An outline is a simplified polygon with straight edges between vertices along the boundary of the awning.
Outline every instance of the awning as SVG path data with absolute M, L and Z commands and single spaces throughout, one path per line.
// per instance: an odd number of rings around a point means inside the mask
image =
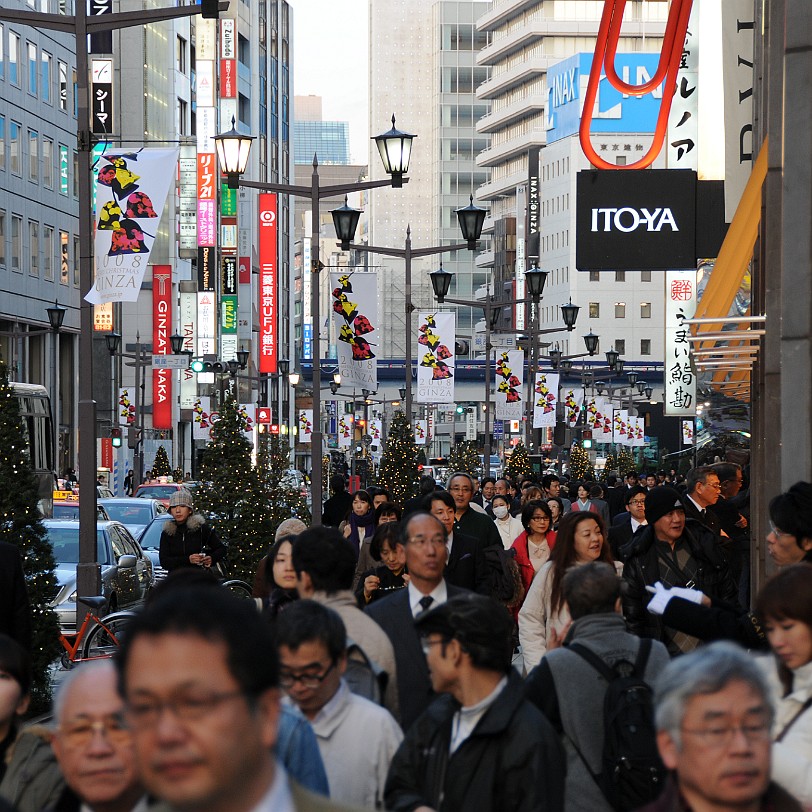
M 752 258 L 760 223 L 762 188 L 767 169 L 768 142 L 765 138 L 706 286 L 692 321 L 693 334 L 698 337 L 709 333 L 707 340 L 694 343 L 694 349 L 701 351 L 693 358 L 699 370 L 713 371 L 712 386 L 723 391 L 725 383 L 749 384 L 751 365 L 758 354 L 751 351 L 760 345 L 752 340 L 761 336 L 763 331 L 755 330 L 752 337 L 748 335 L 751 326 L 760 327 L 764 317 L 756 316 L 751 320 L 744 316 L 733 318 L 729 316 L 734 299 L 742 284 Z M 731 396 L 743 400 L 749 399 L 749 388 L 745 386 L 729 392 Z M 725 352 L 710 354 L 704 351 L 723 348 Z M 728 335 L 723 337 L 718 334 L 724 329 Z

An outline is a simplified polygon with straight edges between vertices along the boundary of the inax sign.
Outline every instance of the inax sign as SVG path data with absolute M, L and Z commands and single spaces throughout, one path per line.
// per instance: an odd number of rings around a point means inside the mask
M 696 240 L 697 176 L 693 171 L 671 170 L 607 171 L 590 170 L 579 172 L 577 177 L 576 266 L 579 271 L 622 270 L 663 270 L 696 267 Z

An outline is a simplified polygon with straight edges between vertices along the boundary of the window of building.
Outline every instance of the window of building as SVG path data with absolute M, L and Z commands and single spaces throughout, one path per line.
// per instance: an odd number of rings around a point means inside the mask
M 78 152 L 74 150 L 73 153 L 73 195 L 77 200 L 79 196 L 79 185 L 78 156 Z
M 53 188 L 53 168 L 54 160 L 53 141 L 48 138 L 42 138 L 42 175 L 43 185 L 47 188 Z
M 21 271 L 22 236 L 23 220 L 21 216 L 16 215 L 12 215 L 11 222 L 11 266 L 12 270 Z
M 74 236 L 73 241 L 73 285 L 78 288 L 80 284 L 80 264 L 79 260 L 80 256 L 80 243 L 78 237 Z
M 39 136 L 37 131 L 28 130 L 29 156 L 29 180 L 36 183 L 39 183 Z
M 44 280 L 53 281 L 54 275 L 55 245 L 54 247 L 54 229 L 52 226 L 44 225 L 42 231 L 43 270 Z
M 5 30 L 4 26 L 0 23 L 0 79 L 3 79 L 5 76 Z
M 177 99 L 176 118 L 176 130 L 179 135 L 187 135 L 187 102 L 181 98 Z
M 625 354 L 626 350 L 625 345 L 625 339 L 618 339 L 620 340 L 615 340 L 614 344 L 614 348 L 617 353 L 621 355 Z
M 626 312 L 626 304 L 622 302 L 616 302 L 614 306 L 615 314 L 615 318 L 625 318 Z
M 71 82 L 73 98 L 73 115 L 78 118 L 78 104 L 77 81 L 77 74 L 75 69 L 72 69 L 71 76 Z
M 69 284 L 70 275 L 69 270 L 70 266 L 69 249 L 69 235 L 67 232 L 60 230 L 59 235 L 60 267 L 60 283 L 65 285 Z
M 625 271 L 615 271 L 615 282 L 625 282 L 626 280 L 626 275 Z
M 11 120 L 9 128 L 9 167 L 11 172 L 16 175 L 21 175 L 21 153 L 20 136 L 21 126 L 17 123 Z
M 52 60 L 51 55 L 43 51 L 41 54 L 40 69 L 41 91 L 41 96 L 42 100 L 49 104 L 51 103 L 51 86 L 52 82 L 51 69 Z
M 13 32 L 9 32 L 9 39 L 8 63 L 9 67 L 9 80 L 12 85 L 19 87 L 20 83 L 19 69 L 20 49 L 20 36 Z
M 5 116 L 0 116 L 0 170 L 5 170 L 6 166 L 6 154 L 5 131 Z
M 6 263 L 6 216 L 5 211 L 0 210 L 0 267 L 5 267 Z
M 35 96 L 38 94 L 38 69 L 37 48 L 35 43 L 27 43 L 28 65 L 28 92 Z
M 59 90 L 59 109 L 67 112 L 68 106 L 68 66 L 63 62 L 59 61 L 58 64 Z
M 651 318 L 651 302 L 641 302 L 640 307 L 640 318 Z
M 592 282 L 598 282 L 600 278 L 600 272 L 598 271 L 590 271 L 589 274 L 589 281 Z
M 596 302 L 589 302 L 589 318 L 600 318 L 600 303 Z
M 29 251 L 30 255 L 29 268 L 29 273 L 33 276 L 39 276 L 39 223 L 29 219 Z
M 176 46 L 176 70 L 185 75 L 187 72 L 187 41 L 182 37 L 178 35 Z
M 651 339 L 641 339 L 640 348 L 640 355 L 651 355 Z
M 238 35 L 238 44 L 237 53 L 238 61 L 247 67 L 250 67 L 250 44 L 248 39 L 242 35 Z
M 650 271 L 642 271 L 641 274 L 641 282 L 651 282 L 652 280 L 652 272 Z

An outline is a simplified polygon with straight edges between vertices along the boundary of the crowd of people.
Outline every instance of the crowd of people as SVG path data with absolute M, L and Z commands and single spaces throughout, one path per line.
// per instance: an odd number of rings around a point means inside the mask
M 609 477 L 605 483 L 564 481 L 552 474 L 517 482 L 454 472 L 443 487 L 424 476 L 417 496 L 398 505 L 384 485 L 348 493 L 342 476 L 333 477 L 321 526 L 309 528 L 294 516 L 281 523 L 255 575 L 252 600 L 240 600 L 221 587 L 213 571 L 228 549 L 183 489 L 173 494 L 159 557 L 169 572 L 129 627 L 115 659 L 80 664 L 59 684 L 49 725 L 23 725 L 30 693 L 30 630 L 20 633 L 11 590 L 0 591 L 0 810 L 268 812 L 279 810 L 378 809 L 435 812 L 605 812 L 640 809 L 646 812 L 795 812 L 812 807 L 812 484 L 800 482 L 771 501 L 767 550 L 778 570 L 754 596 L 749 595 L 749 500 L 745 471 L 731 462 L 696 468 L 680 480 L 662 472 Z

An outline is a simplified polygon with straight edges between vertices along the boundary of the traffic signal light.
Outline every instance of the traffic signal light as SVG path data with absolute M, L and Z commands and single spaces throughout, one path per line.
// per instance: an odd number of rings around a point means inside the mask
M 221 373 L 225 372 L 225 365 L 219 361 L 207 361 L 199 358 L 197 359 L 193 359 L 190 365 L 191 370 L 196 373 Z
M 190 365 L 191 370 L 196 373 L 199 373 L 204 371 L 205 362 L 201 359 L 193 359 Z
M 219 13 L 219 0 L 201 0 L 201 14 L 204 19 L 218 19 Z
M 457 405 L 456 408 L 456 413 L 461 415 L 465 413 L 465 407 L 461 405 Z
M 111 443 L 114 448 L 118 448 L 122 446 L 122 429 L 119 427 L 112 427 L 110 434 L 111 439 Z

